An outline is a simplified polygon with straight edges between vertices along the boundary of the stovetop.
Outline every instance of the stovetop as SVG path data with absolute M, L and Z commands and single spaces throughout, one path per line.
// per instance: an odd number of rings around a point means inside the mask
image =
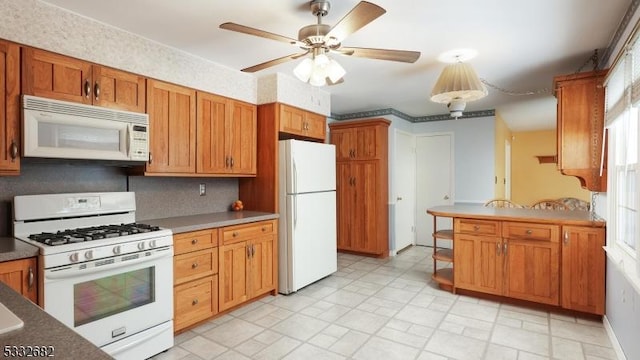
M 158 226 L 136 223 L 131 223 L 127 224 L 94 226 L 81 228 L 63 230 L 55 232 L 45 232 L 29 235 L 27 238 L 49 246 L 58 246 L 67 244 L 84 242 L 102 239 L 114 238 L 128 235 L 146 233 L 161 230 Z

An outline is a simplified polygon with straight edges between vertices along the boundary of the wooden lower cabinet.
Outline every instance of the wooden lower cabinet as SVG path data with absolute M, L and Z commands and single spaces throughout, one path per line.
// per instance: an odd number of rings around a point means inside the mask
M 560 264 L 559 225 L 456 219 L 454 223 L 454 271 L 455 287 L 475 291 L 553 305 L 559 305 Z
M 218 313 L 218 248 L 217 233 L 215 229 L 178 234 L 174 235 L 174 331 L 177 332 L 213 316 Z
M 562 226 L 562 284 L 561 289 L 562 307 L 574 310 L 603 315 L 605 310 L 605 270 L 606 262 L 604 249 L 605 241 L 605 229 L 579 226 Z
M 256 297 L 271 292 L 275 293 L 277 286 L 277 253 L 276 249 L 277 227 L 276 219 L 260 222 L 226 227 L 219 229 L 219 236 L 222 242 L 219 254 L 220 278 L 219 291 L 219 310 L 224 311 Z
M 38 300 L 37 258 L 30 258 L 1 262 L 0 265 L 0 281 L 6 284 L 11 288 L 37 304 Z

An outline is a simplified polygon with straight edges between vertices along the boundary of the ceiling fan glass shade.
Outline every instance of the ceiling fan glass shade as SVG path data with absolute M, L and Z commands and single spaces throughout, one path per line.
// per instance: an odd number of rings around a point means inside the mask
M 300 62 L 293 71 L 295 76 L 301 81 L 306 82 L 314 86 L 323 86 L 328 84 L 326 80 L 328 77 L 333 84 L 339 81 L 346 73 L 343 67 L 336 61 L 330 58 L 325 54 L 317 54 L 313 59 L 307 58 Z
M 456 99 L 467 102 L 481 99 L 487 95 L 486 89 L 471 66 L 465 63 L 457 62 L 446 66 L 440 75 L 431 93 L 431 101 L 439 103 L 443 103 L 447 104 Z

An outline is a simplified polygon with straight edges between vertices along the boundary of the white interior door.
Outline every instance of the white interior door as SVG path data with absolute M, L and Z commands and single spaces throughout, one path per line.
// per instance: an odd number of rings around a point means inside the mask
M 449 133 L 417 135 L 416 139 L 416 244 L 420 245 L 433 246 L 433 217 L 425 212 L 428 208 L 441 205 L 449 205 L 453 203 L 453 172 L 454 166 L 452 144 L 453 146 L 453 134 Z M 445 218 L 438 218 L 438 229 L 451 228 L 452 224 L 451 219 Z M 439 242 L 438 246 L 451 245 L 446 242 Z
M 395 131 L 395 138 L 394 183 L 395 209 L 395 246 L 394 251 L 399 251 L 411 245 L 415 244 L 415 206 L 416 202 L 415 193 L 416 182 L 415 171 L 416 164 L 415 143 L 415 136 L 411 134 L 399 131 Z

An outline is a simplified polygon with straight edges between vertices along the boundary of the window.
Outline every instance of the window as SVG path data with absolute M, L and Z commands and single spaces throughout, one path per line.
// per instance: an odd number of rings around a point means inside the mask
M 608 147 L 608 167 L 609 171 L 608 207 L 607 253 L 612 261 L 636 287 L 640 288 L 640 201 L 638 191 L 640 181 L 639 170 L 640 149 L 638 143 L 640 136 L 639 118 L 640 114 L 640 42 L 637 34 L 620 59 L 610 71 L 606 81 L 606 120 Z

